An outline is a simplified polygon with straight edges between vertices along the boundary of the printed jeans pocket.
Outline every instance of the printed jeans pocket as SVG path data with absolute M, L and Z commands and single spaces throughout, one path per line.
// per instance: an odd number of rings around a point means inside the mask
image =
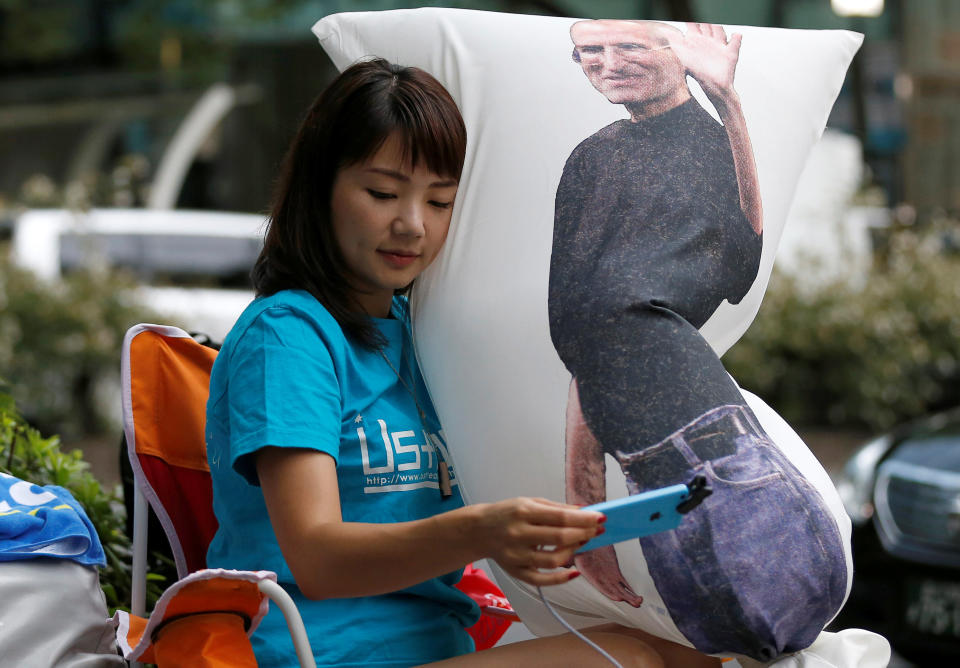
M 707 475 L 708 479 L 712 478 L 718 481 L 735 486 L 757 486 L 786 476 L 782 466 L 773 460 L 764 447 L 753 443 L 747 448 L 743 448 L 736 454 L 703 463 L 703 468 Z

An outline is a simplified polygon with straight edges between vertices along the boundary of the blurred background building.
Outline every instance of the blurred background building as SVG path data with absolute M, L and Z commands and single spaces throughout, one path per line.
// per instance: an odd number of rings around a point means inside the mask
M 52 204 L 69 197 L 99 205 L 147 205 L 148 188 L 164 150 L 185 115 L 211 85 L 224 82 L 233 88 L 232 108 L 196 158 L 176 206 L 253 212 L 265 209 L 273 170 L 303 110 L 334 70 L 308 30 L 318 17 L 337 11 L 369 10 L 435 4 L 501 11 L 593 17 L 641 18 L 818 29 L 847 27 L 868 35 L 830 120 L 830 126 L 858 137 L 868 171 L 861 185 L 877 187 L 876 196 L 889 206 L 906 201 L 921 209 L 960 205 L 960 170 L 956 164 L 960 136 L 954 104 L 960 73 L 960 5 L 949 0 L 867 0 L 867 11 L 879 9 L 878 16 L 843 16 L 847 3 L 824 0 L 561 0 L 418 3 L 381 0 L 279 0 L 272 2 L 216 0 L 8 0 L 0 4 L 0 134 L 5 159 L 0 166 L 0 200 L 7 208 L 15 203 Z

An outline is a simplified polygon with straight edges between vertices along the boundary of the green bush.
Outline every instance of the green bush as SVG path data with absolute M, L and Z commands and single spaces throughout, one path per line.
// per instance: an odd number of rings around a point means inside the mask
M 106 418 L 109 414 L 96 400 L 95 387 L 106 378 L 119 378 L 119 355 L 124 332 L 135 323 L 153 320 L 157 317 L 131 299 L 132 279 L 113 273 L 87 271 L 73 273 L 55 284 L 38 280 L 32 273 L 12 264 L 4 253 L 0 253 L 0 376 L 4 377 L 23 414 L 43 431 L 60 434 L 67 438 L 102 432 L 107 425 Z
M 122 502 L 116 494 L 104 489 L 91 473 L 79 450 L 66 453 L 61 451 L 58 436 L 44 437 L 18 414 L 13 397 L 0 391 L 0 470 L 38 485 L 57 485 L 68 489 L 85 510 L 96 530 L 106 554 L 107 565 L 100 570 L 100 581 L 111 613 L 117 608 L 130 609 L 130 570 L 131 542 L 124 529 L 125 513 Z M 147 601 L 150 608 L 160 595 L 164 578 L 155 576 L 148 579 Z
M 788 420 L 799 425 L 839 425 L 886 429 L 894 424 L 960 402 L 960 254 L 956 253 L 957 228 L 955 224 L 939 224 L 925 231 L 901 230 L 890 235 L 869 274 L 860 280 L 835 280 L 811 289 L 795 278 L 775 272 L 757 318 L 742 340 L 724 356 L 725 365 L 742 386 L 760 395 Z

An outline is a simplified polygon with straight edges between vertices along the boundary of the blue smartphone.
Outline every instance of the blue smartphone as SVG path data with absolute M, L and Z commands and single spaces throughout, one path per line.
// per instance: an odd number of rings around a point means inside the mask
M 676 528 L 681 523 L 683 515 L 678 507 L 690 498 L 691 490 L 686 484 L 678 484 L 584 507 L 583 510 L 596 511 L 606 514 L 605 533 L 592 539 L 576 552 L 578 554 L 608 545 Z

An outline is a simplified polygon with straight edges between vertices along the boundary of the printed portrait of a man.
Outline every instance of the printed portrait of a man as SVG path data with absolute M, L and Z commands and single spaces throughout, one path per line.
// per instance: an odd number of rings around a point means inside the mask
M 843 545 L 834 521 L 817 493 L 769 439 L 714 352 L 698 331 L 723 302 L 740 303 L 756 279 L 763 245 L 763 217 L 757 171 L 748 130 L 734 82 L 742 39 L 718 26 L 692 23 L 685 32 L 666 24 L 644 21 L 580 21 L 572 25 L 573 60 L 599 94 L 630 114 L 584 138 L 567 159 L 556 194 L 548 303 L 551 339 L 572 378 L 566 411 L 566 501 L 581 505 L 606 500 L 606 455 L 620 464 L 630 494 L 688 481 L 702 473 L 715 492 L 678 529 L 639 540 L 658 592 L 684 635 L 702 652 L 738 650 L 761 661 L 809 645 L 843 602 L 846 579 Z M 623 576 L 613 546 L 580 555 L 575 562 L 587 580 L 609 598 L 639 607 L 643 601 Z M 782 609 L 777 572 L 779 559 L 815 579 L 823 573 L 834 573 L 819 610 Z M 720 123 L 690 93 L 688 77 L 697 82 L 719 117 Z M 747 558 L 757 544 L 767 546 L 760 566 Z M 799 556 L 792 548 L 799 540 L 805 547 Z M 788 638 L 778 628 L 791 628 Z

